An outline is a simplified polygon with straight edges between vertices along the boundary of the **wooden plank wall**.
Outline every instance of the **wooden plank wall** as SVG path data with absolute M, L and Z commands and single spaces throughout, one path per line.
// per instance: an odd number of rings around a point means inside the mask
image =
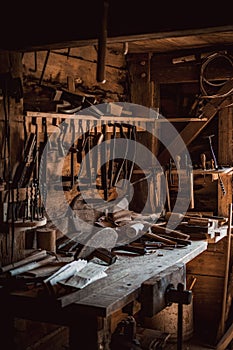
M 1 90 L 0 103 L 0 147 L 1 151 L 0 162 L 0 178 L 3 178 L 8 181 L 13 175 L 22 155 L 23 149 L 23 98 L 18 99 L 9 96 L 9 100 L 6 98 L 4 103 L 3 94 Z M 0 74 L 1 84 L 5 84 L 6 81 L 8 85 L 15 79 L 22 80 L 23 69 L 21 59 L 21 53 L 17 52 L 6 52 L 0 52 Z M 0 264 L 3 256 L 4 258 L 3 263 L 8 263 L 10 258 L 10 244 L 12 240 L 11 229 L 9 233 L 3 233 L 0 228 Z M 23 235 L 20 235 L 15 238 L 19 247 L 24 248 L 24 242 Z M 8 119 L 10 137 L 6 138 L 6 119 Z M 17 248 L 15 252 L 15 257 L 19 258 Z M 9 148 L 7 143 L 9 140 Z M 12 92 L 11 88 L 8 92 L 10 91 Z M 8 73 L 8 78 L 6 78 Z M 1 206 L 0 210 L 2 210 Z
M 189 282 L 196 278 L 196 282 L 193 288 L 193 302 L 194 324 L 194 330 L 204 341 L 210 344 L 215 345 L 217 338 L 218 329 L 221 316 L 222 299 L 225 271 L 227 239 L 225 238 L 215 244 L 209 244 L 207 250 L 187 264 L 187 276 L 188 286 Z
M 84 47 L 75 48 L 56 50 L 51 50 L 49 56 L 42 81 L 43 84 L 56 84 L 67 88 L 68 83 L 67 82 L 68 78 L 73 79 L 77 93 L 79 91 L 103 96 L 107 101 L 123 101 L 127 100 L 128 89 L 127 84 L 127 74 L 125 57 L 122 50 L 122 52 L 107 50 L 106 57 L 106 64 L 105 68 L 106 76 L 106 83 L 97 83 L 96 78 L 97 55 L 96 46 L 86 46 Z M 35 72 L 35 57 L 33 52 L 24 53 L 23 60 L 25 83 L 35 80 L 40 80 L 47 52 L 48 51 L 40 51 L 36 53 L 37 61 L 37 68 Z
M 61 50 L 51 51 L 49 57 L 42 82 L 40 83 L 68 88 L 68 82 L 73 81 L 77 90 L 85 93 L 95 94 L 103 99 L 107 101 L 128 101 L 128 86 L 127 73 L 125 59 L 123 52 L 113 51 L 108 50 L 106 58 L 106 84 L 101 84 L 96 82 L 96 64 L 97 54 L 95 46 L 90 47 L 72 48 L 69 52 L 70 57 L 67 57 L 67 49 Z M 17 344 L 19 349 L 31 348 L 50 348 L 52 343 L 57 349 L 67 347 L 67 334 L 57 327 L 53 328 L 48 325 L 19 320 L 15 325 L 17 336 Z M 37 52 L 37 66 L 35 71 L 34 52 L 30 52 L 24 53 L 22 62 L 21 55 L 17 56 L 18 60 L 14 59 L 16 75 L 20 74 L 23 79 L 23 85 L 25 93 L 32 86 L 38 83 L 41 77 L 47 51 Z M 12 165 L 16 164 L 22 155 L 24 134 L 23 131 L 23 100 L 17 103 L 11 98 L 10 113 L 11 143 L 11 155 Z M 10 252 L 11 234 L 0 233 L 0 257 L 4 257 L 0 263 L 7 264 L 10 260 Z M 0 74 L 8 72 L 11 67 L 9 65 L 9 53 L 0 53 Z M 0 141 L 1 149 L 3 149 L 4 119 L 3 103 L 0 99 Z M 20 233 L 19 241 L 16 242 L 15 253 L 24 249 L 24 234 Z M 2 176 L 3 163 L 0 158 L 0 176 Z M 16 260 L 22 257 L 17 256 Z M 7 245 L 8 251 L 5 250 Z
M 207 251 L 201 254 L 187 265 L 187 285 L 189 286 L 194 278 L 196 278 L 196 282 L 193 289 L 194 298 L 193 302 L 194 322 L 194 331 L 198 333 L 206 343 L 215 345 L 221 314 L 222 300 L 224 283 L 227 240 L 224 239 L 215 244 L 209 244 Z M 188 117 L 191 108 L 199 89 L 200 64 L 195 61 L 185 62 L 178 64 L 173 64 L 173 58 L 177 59 L 181 54 L 173 54 L 153 55 L 150 59 L 150 80 L 145 87 L 145 93 L 148 94 L 150 83 L 153 82 L 156 87 L 156 101 L 153 105 L 160 106 L 165 113 L 164 117 Z M 203 137 L 214 134 L 213 145 L 215 153 L 218 157 L 219 164 L 233 166 L 232 147 L 232 118 L 233 108 L 231 107 L 221 109 L 211 121 L 188 147 L 194 167 L 201 167 L 200 154 L 204 152 L 208 161 L 212 158 L 208 141 Z M 222 177 L 225 186 L 227 191 L 227 195 L 223 197 L 218 181 L 212 181 L 211 177 L 205 177 L 197 175 L 194 179 L 195 201 L 195 210 L 211 211 L 215 214 L 227 216 L 228 210 L 228 205 L 232 200 L 232 176 L 227 175 Z M 232 69 L 230 72 L 227 68 L 215 66 L 215 70 L 209 70 L 210 77 L 215 78 L 219 80 L 232 77 Z M 174 123 L 175 126 L 179 132 L 187 125 L 183 123 Z M 140 54 L 133 58 L 135 62 L 141 58 Z M 230 98 L 229 104 L 233 102 Z M 135 90 L 135 86 L 131 87 Z M 137 99 L 133 101 L 137 103 Z

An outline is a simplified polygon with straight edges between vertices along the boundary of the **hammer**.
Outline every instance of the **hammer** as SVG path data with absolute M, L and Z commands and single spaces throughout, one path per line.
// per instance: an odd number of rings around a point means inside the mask
M 214 137 L 214 135 L 208 135 L 210 136 L 206 136 L 203 138 L 208 138 L 211 152 L 213 160 L 214 160 L 214 167 L 217 171 L 218 168 L 218 165 L 214 152 L 212 144 L 212 137 Z
M 212 144 L 212 140 L 211 140 L 214 135 L 211 135 L 204 137 L 209 139 L 209 143 L 213 159 L 214 163 L 214 167 L 217 171 L 219 168 L 214 152 Z M 226 192 L 225 187 L 221 178 L 218 172 L 218 177 L 220 184 L 221 190 L 223 195 L 226 195 Z

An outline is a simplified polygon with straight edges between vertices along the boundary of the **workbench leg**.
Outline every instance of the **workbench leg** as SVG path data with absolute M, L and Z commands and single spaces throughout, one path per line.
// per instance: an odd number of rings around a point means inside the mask
M 109 350 L 109 345 L 111 336 L 109 329 L 109 323 L 107 319 L 98 317 L 82 317 L 81 319 L 72 322 L 69 327 L 69 350 L 85 350 L 89 349 L 94 350 Z

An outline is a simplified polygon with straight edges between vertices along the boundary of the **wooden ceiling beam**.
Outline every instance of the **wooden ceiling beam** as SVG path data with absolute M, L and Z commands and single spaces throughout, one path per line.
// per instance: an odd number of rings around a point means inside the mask
M 206 36 L 210 38 L 214 35 L 221 34 L 222 38 L 220 41 L 224 42 L 224 38 L 231 34 L 233 35 L 233 25 L 228 25 L 226 26 L 222 26 L 206 28 L 182 30 L 164 31 L 159 31 L 152 33 L 148 33 L 132 35 L 116 36 L 109 36 L 107 39 L 107 45 L 116 44 L 121 44 L 125 42 L 129 42 L 129 46 L 137 43 L 139 51 L 143 47 L 145 41 L 154 41 L 153 43 L 154 51 L 156 51 L 156 46 L 159 41 L 163 40 L 167 40 L 170 47 L 170 51 L 173 49 L 177 38 L 187 38 L 188 41 L 190 37 L 201 36 Z M 21 43 L 19 39 L 16 43 L 10 44 L 12 43 L 8 42 L 4 46 L 0 41 L 0 51 L 4 50 L 25 52 L 40 51 L 51 49 L 53 50 L 58 49 L 77 47 L 84 46 L 88 46 L 97 45 L 97 38 L 77 38 L 77 40 L 69 40 L 69 39 L 61 41 L 53 39 L 52 43 L 48 36 L 44 37 L 42 35 L 40 44 L 26 44 L 26 38 L 23 38 Z M 211 45 L 211 41 L 209 44 L 208 41 L 204 45 Z M 178 49 L 184 49 L 183 44 Z M 145 48 L 143 52 L 151 51 Z M 229 41 L 232 39 L 230 37 Z M 194 44 L 191 46 L 195 46 Z

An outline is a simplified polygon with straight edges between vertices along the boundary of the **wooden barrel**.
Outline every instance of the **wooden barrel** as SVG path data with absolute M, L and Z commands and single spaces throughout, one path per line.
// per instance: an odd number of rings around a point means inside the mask
M 170 335 L 168 342 L 177 342 L 177 326 L 178 308 L 178 304 L 174 303 L 172 305 L 167 307 L 161 311 L 153 317 L 153 328 L 154 328 L 163 332 L 169 333 Z M 193 335 L 193 299 L 190 305 L 183 305 L 183 341 L 189 340 Z

